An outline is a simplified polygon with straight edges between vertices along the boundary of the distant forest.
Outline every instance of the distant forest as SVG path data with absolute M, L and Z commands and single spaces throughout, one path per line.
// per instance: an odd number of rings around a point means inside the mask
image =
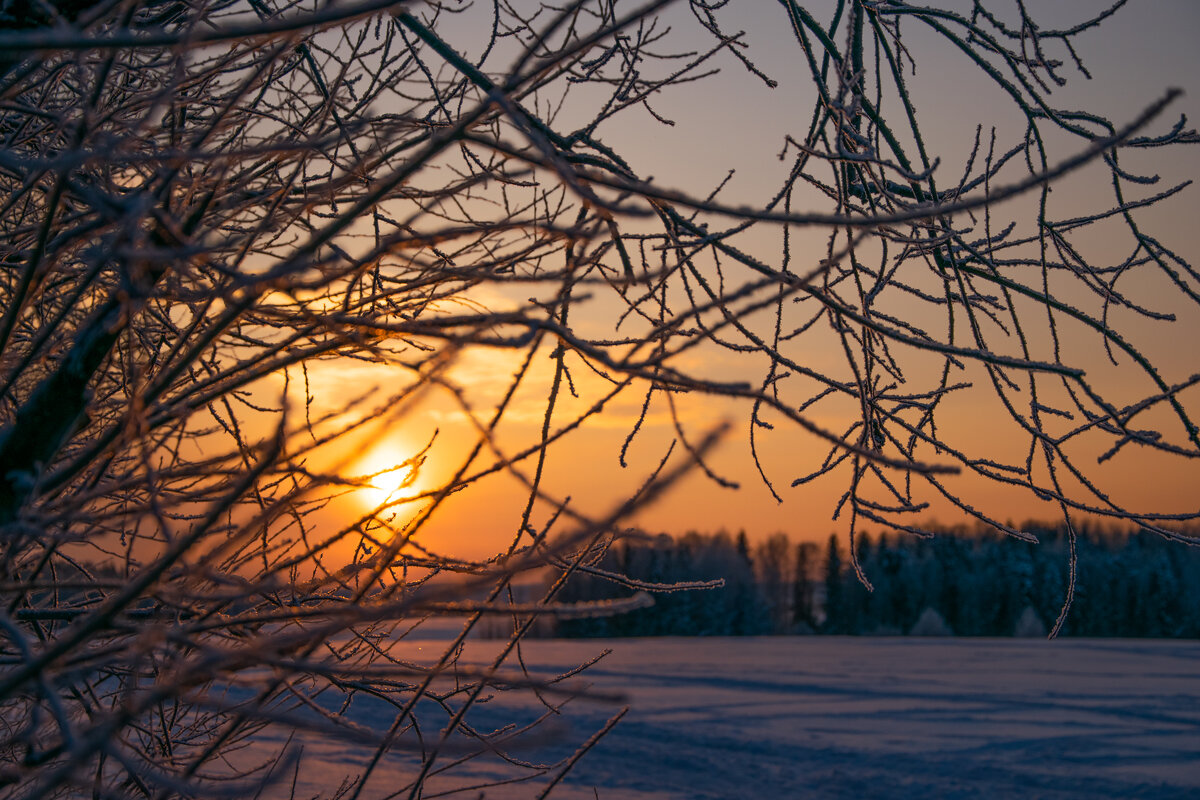
M 565 637 L 681 636 L 796 634 L 1015 636 L 1045 636 L 1059 614 L 1067 591 L 1069 544 L 1065 530 L 1033 526 L 1040 544 L 1025 543 L 995 533 L 948 529 L 930 539 L 909 535 L 860 535 L 856 541 L 857 559 L 872 591 L 859 579 L 843 545 L 832 535 L 824 546 L 809 542 L 796 544 L 780 533 L 752 547 L 744 534 L 699 534 L 617 542 L 601 558 L 570 579 L 559 598 L 571 602 L 629 597 L 640 583 L 661 584 L 723 578 L 723 588 L 653 592 L 654 605 L 611 616 L 558 620 L 554 634 Z M 1200 638 L 1200 550 L 1153 536 L 1085 526 L 1077 532 L 1078 574 L 1073 604 L 1060 636 Z M 600 573 L 627 575 L 633 582 L 614 582 Z

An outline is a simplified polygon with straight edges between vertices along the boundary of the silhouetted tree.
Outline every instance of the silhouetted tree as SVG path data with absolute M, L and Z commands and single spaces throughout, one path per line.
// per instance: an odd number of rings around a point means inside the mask
M 808 632 L 814 631 L 817 626 L 815 612 L 815 587 L 817 575 L 816 569 L 818 565 L 816 544 L 809 542 L 801 542 L 796 545 L 794 577 L 792 597 L 792 607 L 793 611 L 792 622 L 793 627 Z
M 776 533 L 758 544 L 754 561 L 755 575 L 759 589 L 765 601 L 771 631 L 777 633 L 787 633 L 793 617 L 792 604 L 794 589 L 793 566 L 791 562 L 791 547 L 786 534 Z
M 845 575 L 843 571 L 837 536 L 832 534 L 828 540 L 825 559 L 824 582 L 824 619 L 822 623 L 822 631 L 828 633 L 847 633 L 849 628 L 844 589 Z

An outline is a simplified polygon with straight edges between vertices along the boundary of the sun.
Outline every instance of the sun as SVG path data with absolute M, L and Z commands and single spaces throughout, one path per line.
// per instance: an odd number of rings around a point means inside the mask
M 393 504 L 400 505 L 422 492 L 422 477 L 421 468 L 425 460 L 425 452 L 393 443 L 385 443 L 374 448 L 356 464 L 355 474 L 360 486 L 355 491 L 356 496 L 363 504 L 373 507 Z

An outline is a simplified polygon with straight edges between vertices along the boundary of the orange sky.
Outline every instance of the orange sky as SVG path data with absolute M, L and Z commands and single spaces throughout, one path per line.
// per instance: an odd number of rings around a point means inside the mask
M 747 30 L 755 63 L 781 82 L 770 91 L 726 58 L 720 77 L 677 88 L 655 103 L 655 110 L 677 125 L 614 128 L 602 138 L 658 183 L 703 194 L 736 167 L 725 201 L 762 203 L 779 180 L 781 133 L 806 125 L 813 101 L 774 3 L 763 3 L 738 23 Z M 736 492 L 696 471 L 635 520 L 648 529 L 672 532 L 746 529 L 755 538 L 781 530 L 798 539 L 820 539 L 842 526 L 829 518 L 848 478 L 843 470 L 796 489 L 790 482 L 818 467 L 827 447 L 809 433 L 763 431 L 763 466 L 784 502 L 775 502 L 757 474 L 748 450 L 748 405 L 728 400 L 681 395 L 677 408 L 693 441 L 724 420 L 734 425 L 711 464 L 721 476 L 741 485 Z M 1101 110 L 1120 123 L 1171 84 L 1191 91 L 1172 112 L 1200 112 L 1200 57 L 1191 39 L 1200 27 L 1200 7 L 1188 0 L 1154 1 L 1124 11 L 1087 39 L 1082 55 L 1095 76 L 1089 83 L 1070 70 L 1072 83 L 1058 94 L 1060 104 Z M 663 396 L 656 397 L 622 468 L 617 459 L 639 411 L 646 387 L 635 385 L 608 404 L 605 413 L 564 438 L 549 452 L 544 490 L 584 513 L 601 514 L 641 485 L 675 436 Z M 977 123 L 997 126 L 1000 137 L 1021 130 L 1002 97 L 965 67 L 959 54 L 912 31 L 908 44 L 919 56 L 913 96 L 920 113 L 940 131 L 933 149 L 943 157 L 945 174 L 959 175 Z M 452 473 L 477 436 L 468 419 L 448 393 L 431 394 L 397 426 L 370 432 L 351 459 L 351 471 L 370 472 L 404 460 L 438 433 L 419 478 L 408 490 L 425 491 Z M 421 540 L 446 551 L 481 556 L 501 550 L 513 534 L 527 497 L 516 480 L 500 473 L 445 501 Z M 1092 463 L 1093 475 L 1119 499 L 1143 511 L 1195 511 L 1200 502 L 1200 465 L 1129 451 L 1103 465 Z M 1174 302 L 1170 285 L 1142 277 L 1124 290 L 1147 303 L 1182 311 L 1182 322 L 1170 327 L 1117 317 L 1113 322 L 1159 365 L 1170 384 L 1200 371 L 1200 359 L 1189 342 L 1200 341 L 1200 323 L 1185 303 Z M 1018 462 L 1027 445 L 989 390 L 962 394 L 943 417 L 941 434 L 959 447 Z M 503 351 L 468 351 L 448 375 L 484 418 L 503 392 L 522 355 Z M 497 440 L 509 454 L 527 446 L 539 434 L 554 363 L 547 352 L 537 355 L 527 390 L 519 392 Z M 317 407 L 338 408 L 350 388 L 389 390 L 406 378 L 385 368 L 357 362 L 320 364 L 309 368 Z M 1147 382 L 1126 361 L 1116 368 L 1106 363 L 1094 333 L 1067 329 L 1063 343 L 1073 362 L 1087 367 L 1090 381 L 1128 401 L 1148 394 Z M 1196 187 L 1137 218 L 1192 264 L 1200 263 L 1200 236 L 1195 219 Z M 1015 490 L 970 478 L 951 478 L 950 484 L 975 506 L 999 519 L 1053 518 L 1055 509 Z M 728 380 L 761 381 L 763 364 L 702 348 L 689 366 L 701 374 Z M 553 428 L 569 423 L 607 390 L 607 384 L 569 358 L 578 399 L 564 395 L 553 417 Z M 1097 210 L 1106 177 L 1094 171 L 1071 176 L 1055 192 L 1060 218 L 1070 208 Z M 593 333 L 609 329 L 614 305 L 599 298 L 572 311 L 575 320 Z M 1100 234 L 1074 244 L 1100 263 L 1120 261 L 1129 245 Z M 1167 164 L 1151 151 L 1144 163 L 1170 178 L 1200 177 L 1200 152 Z M 778 232 L 765 230 L 738 242 L 770 263 L 778 263 Z M 837 364 L 831 337 L 815 336 L 802 356 L 811 367 Z M 827 406 L 812 413 L 813 422 L 838 433 L 852 421 L 854 410 Z M 1106 4 L 1075 2 L 1036 9 L 1069 19 Z M 931 504 L 923 519 L 957 521 L 948 504 L 924 491 Z M 500 309 L 515 298 L 483 292 L 472 299 Z M 1017 199 L 1000 211 L 1018 219 L 1031 210 L 1028 202 Z M 1180 396 L 1192 411 L 1200 415 L 1200 389 Z M 969 367 L 962 380 L 985 381 L 983 370 Z M 539 503 L 532 522 L 546 520 L 549 507 Z M 921 356 L 910 353 L 913 373 L 921 374 Z M 526 476 L 534 471 L 531 459 L 519 467 Z M 362 497 L 339 512 L 366 505 Z M 468 472 L 491 463 L 490 454 Z M 413 513 L 414 503 L 397 510 Z

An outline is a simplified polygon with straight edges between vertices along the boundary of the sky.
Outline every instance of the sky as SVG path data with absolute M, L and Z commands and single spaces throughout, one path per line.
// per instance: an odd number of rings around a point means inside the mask
M 736 170 L 720 197 L 726 202 L 760 204 L 777 190 L 784 133 L 802 137 L 812 110 L 813 92 L 779 4 L 765 0 L 743 0 L 723 7 L 718 15 L 729 32 L 744 30 L 751 60 L 779 83 L 771 89 L 728 55 L 714 60 L 722 72 L 703 81 L 674 87 L 651 104 L 658 115 L 676 123 L 667 127 L 636 108 L 600 137 L 657 184 L 704 195 Z M 807 435 L 765 436 L 761 462 L 783 501 L 777 501 L 759 477 L 749 453 L 747 407 L 708 397 L 679 397 L 678 411 L 693 439 L 724 421 L 733 426 L 710 465 L 733 490 L 697 470 L 634 520 L 649 531 L 746 531 L 755 539 L 783 530 L 794 539 L 820 540 L 846 524 L 829 518 L 847 482 L 843 472 L 792 488 L 791 479 L 817 468 L 826 448 Z M 1064 67 L 1069 83 L 1053 94 L 1061 105 L 1095 111 L 1120 124 L 1172 86 L 1187 92 L 1168 112 L 1200 121 L 1200 51 L 1193 44 L 1200 27 L 1200 5 L 1188 0 L 1136 0 L 1076 41 L 1092 80 Z M 627 467 L 618 462 L 643 396 L 634 390 L 609 405 L 604 415 L 564 438 L 547 456 L 545 489 L 583 512 L 598 514 L 613 507 L 645 480 L 675 437 L 666 406 L 658 399 L 626 452 Z M 903 35 L 918 64 L 910 80 L 914 102 L 950 182 L 961 174 L 979 124 L 1010 144 L 1024 127 L 1005 98 L 952 47 L 908 23 Z M 414 484 L 396 492 L 427 490 L 449 475 L 475 433 L 452 397 L 429 396 L 400 425 L 369 430 L 346 456 L 353 470 L 372 473 L 399 463 L 434 441 Z M 432 521 L 426 539 L 451 552 L 480 556 L 501 549 L 516 527 L 527 496 L 511 478 L 496 475 L 449 499 Z M 1119 498 L 1143 510 L 1195 511 L 1200 467 L 1124 453 L 1091 471 Z M 1200 340 L 1200 325 L 1187 304 L 1175 302 L 1173 286 L 1140 275 L 1124 290 L 1146 302 L 1181 311 L 1181 322 L 1168 328 L 1118 316 L 1112 320 L 1174 383 L 1200 371 L 1200 360 L 1184 342 Z M 978 391 L 966 396 L 943 422 L 942 434 L 1007 459 L 1020 459 L 1025 444 L 993 421 L 1004 414 L 994 396 Z M 465 354 L 450 374 L 482 412 L 490 409 L 519 365 L 520 354 L 478 350 Z M 1200 237 L 1196 225 L 1197 189 L 1192 187 L 1137 219 L 1190 263 L 1200 262 Z M 1114 368 L 1106 362 L 1096 337 L 1067 328 L 1063 346 L 1105 390 L 1133 399 L 1148 393 L 1126 360 Z M 965 479 L 956 485 L 974 506 L 1003 521 L 1054 517 L 1055 508 L 1006 487 Z M 554 363 L 546 352 L 535 359 L 531 391 L 518 395 L 499 441 L 515 452 L 539 432 L 545 407 L 537 388 L 549 382 Z M 311 369 L 314 396 L 344 399 L 348 387 L 386 386 L 389 378 L 370 365 L 337 363 Z M 1063 180 L 1053 196 L 1061 217 L 1096 209 L 1107 190 L 1104 174 L 1086 169 Z M 1200 178 L 1200 145 L 1189 154 L 1138 153 L 1121 163 L 1176 179 Z M 725 352 L 699 351 L 690 366 L 700 373 L 729 379 L 761 380 L 762 366 Z M 1105 3 L 1076 1 L 1028 4 L 1045 27 L 1071 23 L 1106 7 Z M 606 386 L 577 365 L 572 374 L 581 397 L 564 399 L 553 420 L 560 425 L 586 409 Z M 1100 263 L 1120 261 L 1128 245 L 1102 231 L 1075 246 Z M 452 26 L 467 54 L 491 18 L 482 7 L 461 15 Z M 574 312 L 577 323 L 602 336 L 616 307 L 600 298 Z M 779 261 L 778 230 L 740 238 L 739 244 L 774 265 Z M 687 8 L 679 5 L 663 14 L 682 44 L 702 41 Z M 823 235 L 798 230 L 794 243 L 799 259 L 821 257 Z M 920 520 L 957 523 L 962 515 L 935 499 Z M 814 421 L 836 431 L 852 417 L 837 409 L 813 411 Z M 824 351 L 819 344 L 802 355 L 807 365 L 832 368 L 838 354 Z M 563 118 L 590 113 L 590 96 L 568 97 Z M 500 309 L 515 298 L 483 291 L 472 299 Z M 1028 201 L 1016 199 L 997 212 L 1017 218 L 1032 211 Z M 821 20 L 832 3 L 804 3 Z M 1200 412 L 1200 392 L 1183 395 L 1184 404 Z M 1051 142 L 1060 158 L 1071 154 L 1069 142 Z M 363 507 L 378 494 L 346 500 Z M 417 503 L 396 508 L 400 516 L 415 512 Z M 533 519 L 545 520 L 551 509 L 542 505 Z M 970 2 L 941 4 L 969 9 Z M 982 380 L 981 369 L 967 377 Z

